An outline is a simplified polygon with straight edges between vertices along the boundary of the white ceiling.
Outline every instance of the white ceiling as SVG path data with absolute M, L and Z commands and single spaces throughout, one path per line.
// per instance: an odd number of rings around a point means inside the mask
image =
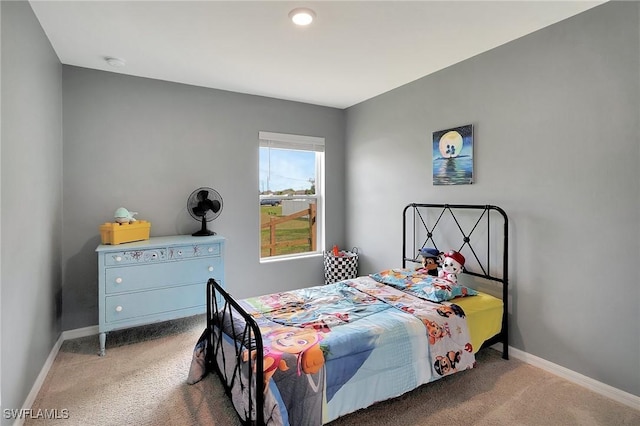
M 111 1 L 32 1 L 32 7 L 61 62 L 65 64 L 169 81 L 341 108 L 353 105 L 598 5 L 604 1 L 340 1 Z M 311 7 L 318 16 L 311 26 L 304 28 L 294 26 L 288 19 L 289 10 L 299 6 Z M 127 62 L 124 68 L 111 68 L 103 59 L 108 56 L 122 58 Z

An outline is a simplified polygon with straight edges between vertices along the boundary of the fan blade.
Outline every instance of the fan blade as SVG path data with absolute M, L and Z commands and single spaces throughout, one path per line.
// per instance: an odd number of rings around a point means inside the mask
M 204 201 L 207 200 L 209 192 L 208 190 L 200 190 L 197 195 L 197 199 L 200 201 Z
M 219 200 L 214 200 L 212 201 L 211 202 L 211 210 L 215 213 L 216 213 L 220 210 L 221 206 L 221 204 Z
M 208 209 L 202 208 L 202 207 L 199 202 L 198 206 L 192 208 L 192 212 L 197 216 L 202 216 L 206 215 L 207 210 L 210 210 L 207 208 Z
M 210 200 L 211 199 L 207 199 L 198 204 L 200 205 L 201 203 L 201 207 L 205 209 L 209 209 L 213 210 L 214 208 L 214 201 Z

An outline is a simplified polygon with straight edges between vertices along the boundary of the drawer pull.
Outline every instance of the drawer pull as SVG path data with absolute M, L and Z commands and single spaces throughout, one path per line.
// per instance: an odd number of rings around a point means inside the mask
M 122 257 L 120 256 L 116 256 L 115 260 L 118 262 L 122 261 Z
M 123 308 L 122 306 L 118 306 L 115 308 L 116 312 L 120 312 L 124 309 Z
M 119 277 L 115 279 L 115 281 L 117 284 L 121 284 L 123 281 L 124 280 L 120 277 Z
M 209 266 L 208 269 L 209 272 L 213 272 L 214 268 L 213 266 Z
M 212 253 L 213 252 L 213 248 L 211 247 L 209 247 L 208 250 L 209 253 Z

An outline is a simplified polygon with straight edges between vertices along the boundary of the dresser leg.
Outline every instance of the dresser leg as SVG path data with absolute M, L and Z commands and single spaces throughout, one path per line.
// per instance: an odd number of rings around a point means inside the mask
M 99 334 L 100 346 L 100 350 L 99 354 L 100 356 L 104 356 L 105 355 L 106 337 L 106 333 L 103 332 Z

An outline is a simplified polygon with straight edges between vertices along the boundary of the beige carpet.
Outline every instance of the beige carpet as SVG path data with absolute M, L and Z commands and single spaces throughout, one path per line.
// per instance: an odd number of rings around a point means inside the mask
M 186 384 L 193 346 L 205 327 L 204 316 L 181 320 L 108 334 L 106 357 L 97 356 L 99 344 L 96 336 L 65 341 L 32 407 L 34 415 L 40 410 L 68 410 L 68 419 L 27 419 L 25 425 L 62 425 L 66 426 L 113 425 L 240 425 L 216 375 L 210 375 L 195 385 Z M 460 425 L 640 425 L 640 412 L 592 392 L 546 372 L 516 360 L 503 361 L 497 352 L 489 349 L 478 354 L 478 367 L 423 386 L 403 396 L 351 414 L 332 422 L 330 426 L 361 425 L 397 425 L 401 426 Z

